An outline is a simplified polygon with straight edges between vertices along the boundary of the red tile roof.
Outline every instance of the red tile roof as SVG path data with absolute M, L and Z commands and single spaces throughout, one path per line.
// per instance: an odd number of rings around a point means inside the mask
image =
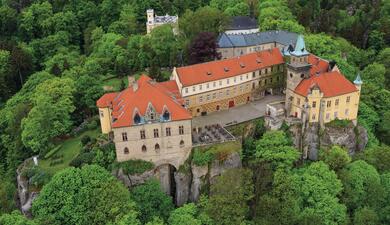
M 311 75 L 315 75 L 318 71 L 318 73 L 323 73 L 328 71 L 329 67 L 329 62 L 316 56 L 312 54 L 310 54 L 308 58 L 309 63 L 312 65 L 310 72 Z
M 319 87 L 320 91 L 324 93 L 324 97 L 332 97 L 341 95 L 357 91 L 356 87 L 339 72 L 337 71 L 328 72 L 322 73 L 318 75 L 312 75 L 310 78 L 302 80 L 295 90 L 296 93 L 303 96 L 307 96 L 309 93 L 311 88 L 315 86 Z
M 102 103 L 112 100 L 112 115 L 115 120 L 112 125 L 114 128 L 131 126 L 133 123 L 133 115 L 136 108 L 141 115 L 144 116 L 150 102 L 157 112 L 162 115 L 164 106 L 166 106 L 171 115 L 171 121 L 191 119 L 191 115 L 180 103 L 182 100 L 173 92 L 178 92 L 178 89 L 172 81 L 157 83 L 149 77 L 143 74 L 137 81 L 138 88 L 135 91 L 132 86 L 119 93 L 112 93 L 104 95 L 97 101 L 98 107 L 103 106 L 109 106 Z M 115 97 L 111 100 L 112 96 Z
M 202 83 L 218 80 L 231 77 L 250 72 L 260 69 L 284 63 L 283 57 L 279 49 L 275 48 L 271 50 L 267 50 L 259 52 L 252 53 L 229 59 L 215 61 L 199 64 L 183 67 L 175 68 L 180 81 L 184 86 L 189 86 Z
M 112 103 L 112 102 L 118 93 L 107 93 L 105 94 L 98 100 L 96 104 L 98 108 L 104 108 L 109 107 Z

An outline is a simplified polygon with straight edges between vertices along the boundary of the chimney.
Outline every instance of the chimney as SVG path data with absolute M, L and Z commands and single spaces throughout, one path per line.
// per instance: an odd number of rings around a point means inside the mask
M 134 92 L 137 91 L 138 87 L 138 83 L 135 81 L 135 77 L 133 76 L 128 76 L 128 87 L 132 87 Z

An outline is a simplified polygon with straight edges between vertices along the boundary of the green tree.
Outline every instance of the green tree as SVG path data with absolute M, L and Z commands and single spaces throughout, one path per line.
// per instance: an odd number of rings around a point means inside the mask
M 134 8 L 129 4 L 125 5 L 124 4 L 122 11 L 121 11 L 119 20 L 114 22 L 109 25 L 108 31 L 114 33 L 120 34 L 125 37 L 127 37 L 137 32 L 137 26 L 136 15 L 134 12 Z
M 385 75 L 386 71 L 385 67 L 382 64 L 374 63 L 369 65 L 363 70 L 362 75 L 362 80 L 365 82 L 369 82 L 374 85 L 378 87 L 383 88 L 385 87 Z
M 6 214 L 0 215 L 0 224 L 5 225 L 39 225 L 35 221 L 27 219 L 27 218 L 18 211 L 15 211 L 10 214 Z
M 274 169 L 282 167 L 287 168 L 291 167 L 294 162 L 298 160 L 300 154 L 295 148 L 290 146 L 290 142 L 286 135 L 283 131 L 270 131 L 265 133 L 261 139 L 256 142 L 256 146 L 255 161 L 259 163 L 270 163 Z
M 216 182 L 210 186 L 210 197 L 206 208 L 206 212 L 215 223 L 223 225 L 228 224 L 240 224 L 247 218 L 249 211 L 249 201 L 254 197 L 253 192 L 252 172 L 247 169 L 230 169 L 223 173 L 220 177 L 216 178 Z
M 137 207 L 140 212 L 140 219 L 142 223 L 145 223 L 152 220 L 154 216 L 155 217 L 160 217 L 166 221 L 174 207 L 171 197 L 166 195 L 161 189 L 159 182 L 155 180 L 149 180 L 145 184 L 135 187 L 131 192 L 131 198 L 137 203 Z
M 347 206 L 349 210 L 353 211 L 359 208 L 366 206 L 375 208 L 380 205 L 383 198 L 383 189 L 382 191 L 380 176 L 375 168 L 364 161 L 358 160 L 353 162 L 346 166 L 346 168 L 341 171 L 340 175 L 344 188 L 342 195 L 342 200 Z
M 67 168 L 56 174 L 47 185 L 44 186 L 37 199 L 33 202 L 32 211 L 34 216 L 37 220 L 51 224 L 104 224 L 115 221 L 116 217 L 120 217 L 126 215 L 134 209 L 134 204 L 131 200 L 128 190 L 105 169 L 95 165 L 90 166 L 88 165 L 80 169 L 74 168 Z
M 329 167 L 335 171 L 339 171 L 339 170 L 344 168 L 347 164 L 351 162 L 351 158 L 348 153 L 347 150 L 338 146 L 333 146 L 331 149 L 327 150 L 321 150 L 319 159 L 326 163 Z
M 43 37 L 48 31 L 44 28 L 47 28 L 50 24 L 49 20 L 53 15 L 52 7 L 50 3 L 46 1 L 44 1 L 40 3 L 34 3 L 21 13 L 20 26 L 21 32 L 26 40 L 33 39 Z
M 174 210 L 172 212 L 167 222 L 171 225 L 202 225 L 202 221 L 197 218 L 198 211 L 197 206 L 193 203 L 188 203 L 190 204 L 186 204 L 181 207 Z
M 75 108 L 73 104 L 73 94 L 75 90 L 73 79 L 65 78 L 54 78 L 44 82 L 37 87 L 33 97 L 33 107 L 26 118 L 22 119 L 22 140 L 25 146 L 30 147 L 35 153 L 48 149 L 51 142 L 54 138 L 67 133 L 71 127 L 72 123 L 70 115 L 74 110 Z
M 376 168 L 378 172 L 383 173 L 390 172 L 390 147 L 385 145 L 381 145 L 383 146 L 378 146 L 366 149 L 366 150 L 361 153 L 357 155 L 357 158 L 365 161 Z
M 4 102 L 10 97 L 11 93 L 10 87 L 6 84 L 10 82 L 9 81 L 10 77 L 9 78 L 10 66 L 10 52 L 5 50 L 1 50 L 0 48 L 0 103 Z
M 356 211 L 354 215 L 353 222 L 354 225 L 368 225 L 366 224 L 375 225 L 379 225 L 380 223 L 379 218 L 376 212 L 372 209 L 365 207 L 357 210 Z
M 390 110 L 386 112 L 383 115 L 381 123 L 380 123 L 377 132 L 378 130 L 378 135 L 381 141 L 386 144 L 389 145 L 390 145 Z
M 2 175 L 0 186 L 0 215 L 3 213 L 10 213 L 11 211 L 16 209 L 15 200 L 16 190 L 15 185 L 10 182 L 11 181 L 6 180 L 5 175 L 0 173 L 1 177 Z M 0 220 L 1 222 L 1 218 Z
M 141 225 L 141 223 L 138 218 L 138 214 L 135 210 L 131 211 L 119 219 L 116 220 L 115 225 Z

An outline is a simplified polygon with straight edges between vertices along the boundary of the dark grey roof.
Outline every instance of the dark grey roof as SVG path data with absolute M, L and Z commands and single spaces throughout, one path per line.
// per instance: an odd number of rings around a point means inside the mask
M 246 34 L 228 34 L 224 33 L 220 34 L 218 40 L 218 44 L 220 48 L 243 47 L 253 46 L 263 44 L 276 42 L 285 46 L 289 46 L 290 45 L 294 46 L 297 40 L 298 34 L 286 31 L 264 31 L 266 32 L 261 32 Z
M 227 30 L 236 30 L 249 29 L 253 29 L 258 28 L 258 24 L 256 19 L 246 16 L 235 16 L 231 18 L 231 21 L 227 28 Z

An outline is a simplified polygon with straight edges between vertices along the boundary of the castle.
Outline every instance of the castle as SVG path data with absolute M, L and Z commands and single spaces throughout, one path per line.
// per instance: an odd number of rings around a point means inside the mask
M 148 34 L 155 28 L 159 26 L 167 24 L 171 24 L 173 28 L 173 31 L 176 35 L 178 31 L 178 29 L 177 31 L 178 25 L 178 16 L 169 16 L 171 15 L 159 16 L 155 15 L 155 13 L 153 9 L 148 9 L 146 13 L 147 15 L 146 29 Z
M 285 94 L 285 100 L 282 112 L 288 117 L 304 120 L 310 123 L 317 123 L 324 124 L 337 118 L 356 121 L 362 82 L 359 75 L 353 84 L 343 76 L 335 65 L 308 52 L 302 35 L 297 35 L 294 48 L 282 49 L 275 47 L 231 58 L 178 68 L 174 68 L 170 80 L 159 83 L 144 75 L 136 81 L 130 83 L 128 88 L 119 93 L 108 93 L 102 96 L 97 102 L 100 118 L 102 133 L 113 133 L 118 161 L 125 161 L 131 159 L 141 159 L 151 161 L 157 165 L 170 164 L 177 168 L 186 160 L 192 148 L 192 133 L 195 129 L 192 125 L 192 118 L 209 114 L 218 111 L 224 110 L 258 100 L 268 94 Z

